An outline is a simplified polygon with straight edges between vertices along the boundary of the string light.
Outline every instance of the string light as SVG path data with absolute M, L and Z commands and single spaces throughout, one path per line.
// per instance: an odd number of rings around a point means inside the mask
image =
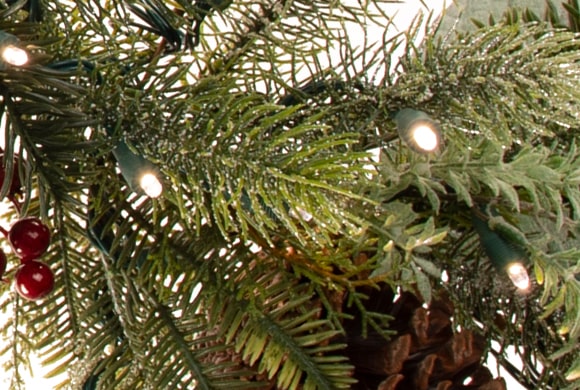
M 416 145 L 421 149 L 425 151 L 434 151 L 438 146 L 439 141 L 437 136 L 433 129 L 427 126 L 421 125 L 415 127 L 412 131 L 412 137 Z
M 516 288 L 522 291 L 525 291 L 529 289 L 531 285 L 529 276 L 525 267 L 521 262 L 511 262 L 506 268 L 508 276 Z
M 399 135 L 410 148 L 419 153 L 427 153 L 436 151 L 440 145 L 442 137 L 441 130 L 439 124 L 423 111 L 407 108 L 405 108 L 396 113 L 395 119 Z
M 25 65 L 29 61 L 28 53 L 23 49 L 18 46 L 19 40 L 14 36 L 10 34 L 0 31 L 0 69 L 4 69 L 6 64 L 19 67 Z
M 486 220 L 482 219 L 478 214 L 482 214 L 486 217 L 489 217 L 486 213 L 476 210 L 472 211 L 472 218 L 473 224 L 480 238 L 481 243 L 489 259 L 496 269 L 504 271 L 517 289 L 521 292 L 527 292 L 531 285 L 530 278 L 528 273 L 524 264 L 525 256 L 524 251 L 513 243 L 509 242 L 496 232 L 491 230 Z
M 1 55 L 4 62 L 14 66 L 21 66 L 25 65 L 28 61 L 28 55 L 25 50 L 13 45 L 9 45 L 1 49 L 3 50 Z
M 152 198 L 156 198 L 160 196 L 163 190 L 162 184 L 154 173 L 144 173 L 139 180 L 140 186 L 146 195 Z
M 120 142 L 116 148 L 112 152 L 118 163 L 121 173 L 133 191 L 142 191 L 148 196 L 152 198 L 156 198 L 160 196 L 163 190 L 163 186 L 158 176 L 158 170 L 156 166 L 148 160 L 132 151 L 125 142 Z

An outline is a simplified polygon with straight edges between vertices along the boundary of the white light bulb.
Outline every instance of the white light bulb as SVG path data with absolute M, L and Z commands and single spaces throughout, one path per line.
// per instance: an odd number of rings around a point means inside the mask
M 421 124 L 412 130 L 412 137 L 416 145 L 421 149 L 425 151 L 431 151 L 435 150 L 438 146 L 438 139 L 437 132 L 432 128 L 428 126 Z
M 507 270 L 508 275 L 511 280 L 516 287 L 517 288 L 524 291 L 529 289 L 531 284 L 530 279 L 525 267 L 520 263 L 516 262 L 508 265 Z
M 104 354 L 107 356 L 111 356 L 115 350 L 115 348 L 114 344 L 107 344 L 104 348 Z
M 146 195 L 152 198 L 156 198 L 160 196 L 163 190 L 163 186 L 155 174 L 151 173 L 146 173 L 141 176 L 139 183 L 140 187 L 142 188 Z
M 25 50 L 20 48 L 13 45 L 9 45 L 3 48 L 1 52 L 2 60 L 7 63 L 14 66 L 21 66 L 25 65 L 28 61 L 28 55 Z

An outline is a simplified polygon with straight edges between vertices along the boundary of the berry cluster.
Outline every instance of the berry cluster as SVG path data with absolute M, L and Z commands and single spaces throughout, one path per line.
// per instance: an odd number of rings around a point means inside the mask
M 49 266 L 38 259 L 46 252 L 50 243 L 50 230 L 36 217 L 25 217 L 15 222 L 8 231 L 0 227 L 0 231 L 6 236 L 14 254 L 20 259 L 20 264 L 17 269 L 14 278 L 15 288 L 19 295 L 28 300 L 35 300 L 45 297 L 54 289 L 54 275 Z M 15 168 L 7 198 L 18 208 L 16 197 L 20 192 L 21 187 L 18 173 Z M 4 252 L 0 250 L 0 281 L 3 277 L 7 266 L 7 258 Z M 0 188 L 5 180 L 5 173 L 0 169 Z

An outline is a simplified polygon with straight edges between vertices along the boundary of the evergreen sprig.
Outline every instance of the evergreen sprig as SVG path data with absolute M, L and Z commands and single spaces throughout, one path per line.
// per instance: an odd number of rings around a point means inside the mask
M 446 149 L 435 161 L 409 156 L 401 157 L 398 148 L 384 149 L 379 170 L 388 188 L 382 195 L 389 199 L 405 199 L 417 206 L 418 199 L 426 199 L 431 209 L 439 211 L 438 219 L 448 222 L 447 234 L 469 244 L 467 248 L 454 243 L 442 246 L 451 248 L 448 256 L 459 257 L 451 263 L 439 263 L 442 254 L 428 257 L 446 270 L 462 264 L 461 269 L 452 273 L 458 284 L 451 282 L 457 298 L 466 308 L 476 306 L 480 311 L 494 299 L 492 294 L 476 291 L 492 281 L 476 282 L 466 291 L 464 270 L 475 267 L 472 257 L 478 253 L 477 241 L 467 240 L 472 231 L 451 202 L 457 198 L 467 206 L 495 203 L 502 205 L 505 217 L 491 220 L 492 227 L 529 250 L 530 260 L 534 262 L 538 282 L 548 288 L 541 299 L 536 295 L 530 296 L 525 307 L 548 304 L 544 315 L 536 323 L 518 307 L 491 306 L 522 320 L 523 332 L 506 335 L 503 328 L 496 337 L 515 345 L 521 344 L 521 334 L 544 333 L 552 342 L 533 352 L 523 351 L 526 372 L 532 379 L 526 384 L 536 387 L 564 385 L 577 366 L 577 358 L 569 353 L 579 341 L 576 334 L 568 334 L 578 315 L 577 272 L 563 251 L 576 240 L 576 207 L 577 187 L 575 181 L 578 159 L 576 143 L 571 135 L 576 127 L 576 111 L 570 111 L 570 102 L 576 99 L 575 77 L 578 51 L 573 33 L 563 30 L 546 30 L 546 24 L 535 22 L 530 24 L 498 24 L 461 36 L 457 46 L 447 44 L 435 37 L 427 39 L 421 48 L 410 47 L 401 64 L 399 76 L 385 94 L 388 99 L 405 101 L 409 106 L 446 107 L 445 113 L 435 109 L 446 131 Z M 568 367 L 566 376 L 560 371 L 553 379 L 547 371 L 535 372 L 534 358 L 546 363 L 556 356 L 562 359 L 559 364 Z M 483 329 L 495 334 L 497 326 L 491 321 L 495 316 L 486 309 L 486 315 L 476 315 L 477 321 L 485 318 Z M 469 312 L 466 323 L 476 328 L 480 327 Z M 545 266 L 550 269 L 550 281 L 546 283 L 543 272 Z M 555 336 L 557 329 L 568 337 L 564 341 Z M 553 96 L 550 103 L 543 98 L 548 95 Z M 548 77 L 538 76 L 537 68 Z M 538 237 L 547 231 L 552 242 L 546 236 Z M 546 94 L 545 87 L 554 92 Z M 520 381 L 527 381 L 518 373 Z
M 0 70 L 0 117 L 5 137 L 5 177 L 11 177 L 15 154 L 25 188 L 21 213 L 41 216 L 54 231 L 52 245 L 44 260 L 53 266 L 57 282 L 54 292 L 39 304 L 24 301 L 2 284 L 1 311 L 13 313 L 3 330 L 9 341 L 1 353 L 15 389 L 23 387 L 21 368 L 32 351 L 39 351 L 52 376 L 67 373 L 61 389 L 70 384 L 76 388 L 248 388 L 273 383 L 280 388 L 346 388 L 353 385 L 351 365 L 344 356 L 345 320 L 359 321 L 361 329 L 389 337 L 389 316 L 366 309 L 360 287 L 373 288 L 388 282 L 394 291 L 409 290 L 427 302 L 442 283 L 455 302 L 454 324 L 476 331 L 505 345 L 522 345 L 523 374 L 513 371 L 504 348 L 492 352 L 526 386 L 548 388 L 574 387 L 569 377 L 577 373 L 579 290 L 576 242 L 580 199 L 577 180 L 579 159 L 576 140 L 580 48 L 574 33 L 562 28 L 553 10 L 548 15 L 555 29 L 528 14 L 445 41 L 430 26 L 421 45 L 415 40 L 431 17 L 418 18 L 409 30 L 374 46 L 366 41 L 357 49 L 345 40 L 350 28 L 386 18 L 380 1 L 351 5 L 338 1 L 235 1 L 200 18 L 199 3 L 146 1 L 7 2 L 0 4 L 0 30 L 16 35 L 33 56 L 30 66 Z M 515 296 L 504 276 L 492 272 L 470 224 L 471 208 L 492 204 L 500 213 L 489 220 L 489 227 L 526 250 L 535 278 L 534 290 L 528 297 Z M 152 200 L 133 194 L 118 171 L 111 151 L 120 140 L 159 166 L 166 186 L 162 199 Z M 417 156 L 398 139 L 393 113 L 404 108 L 422 109 L 438 121 L 446 134 L 441 154 Z M 570 0 L 566 7 L 572 32 L 578 24 L 578 4 Z M 183 44 L 200 25 L 200 45 Z M 331 59 L 329 42 L 338 44 L 341 60 Z M 380 147 L 380 162 L 372 162 L 369 148 Z M 354 319 L 342 311 L 351 304 L 361 316 Z M 31 6 L 40 5 L 42 12 L 30 17 Z M 393 59 L 398 48 L 404 49 L 399 62 Z M 443 269 L 450 281 L 440 283 Z M 5 182 L 0 195 L 10 190 Z

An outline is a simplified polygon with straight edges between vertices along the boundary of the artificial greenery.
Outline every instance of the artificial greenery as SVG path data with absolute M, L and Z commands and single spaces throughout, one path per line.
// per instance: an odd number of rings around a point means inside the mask
M 193 1 L 17 1 L 0 1 L 0 30 L 18 37 L 31 56 L 30 65 L 0 69 L 0 115 L 4 141 L 3 164 L 6 178 L 17 168 L 24 188 L 19 214 L 40 216 L 54 234 L 46 260 L 56 274 L 56 291 L 40 302 L 23 301 L 6 283 L 1 286 L 0 310 L 11 315 L 2 327 L 4 368 L 11 376 L 10 389 L 24 388 L 22 376 L 31 353 L 38 353 L 53 375 L 66 374 L 60 388 L 100 389 L 257 388 L 348 388 L 355 385 L 353 361 L 346 356 L 348 324 L 355 322 L 362 335 L 392 336 L 394 317 L 368 307 L 368 291 L 387 285 L 394 291 L 414 293 L 428 303 L 446 291 L 454 305 L 453 326 L 484 335 L 487 350 L 527 388 L 577 388 L 579 383 L 580 289 L 579 274 L 580 156 L 575 132 L 579 129 L 580 73 L 580 9 L 576 0 L 563 4 L 570 20 L 561 21 L 552 2 L 545 17 L 511 9 L 501 21 L 479 22 L 476 32 L 444 34 L 429 16 L 417 18 L 410 29 L 376 45 L 366 42 L 355 48 L 347 39 L 350 29 L 379 21 L 385 30 L 394 29 L 382 7 L 387 1 Z M 489 227 L 524 250 L 534 283 L 529 294 L 517 293 L 504 273 L 492 269 L 473 227 L 472 211 L 490 205 L 498 212 L 487 220 Z M 436 153 L 418 155 L 399 140 L 393 114 L 404 108 L 421 109 L 441 124 L 444 142 Z M 160 168 L 165 192 L 155 200 L 132 191 L 118 169 L 112 151 L 121 142 Z M 517 370 L 506 357 L 508 346 L 516 346 L 525 366 Z M 5 180 L 0 195 L 8 195 L 10 184 Z M 17 266 L 13 260 L 7 279 Z

